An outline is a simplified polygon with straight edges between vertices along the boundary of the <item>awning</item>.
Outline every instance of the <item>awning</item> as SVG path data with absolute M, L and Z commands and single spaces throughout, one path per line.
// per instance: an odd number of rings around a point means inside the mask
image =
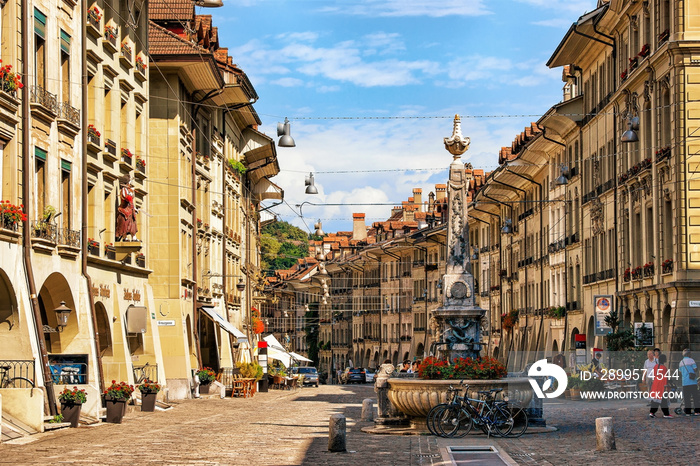
M 204 312 L 215 322 L 224 330 L 233 335 L 240 341 L 247 341 L 247 337 L 244 333 L 239 330 L 215 311 L 213 307 L 207 306 L 201 306 L 200 309 Z
M 299 361 L 309 362 L 313 362 L 312 360 L 305 357 L 294 352 L 290 352 L 289 354 L 291 355 L 294 360 Z
M 268 343 L 267 354 L 268 358 L 277 360 L 281 362 L 285 367 L 289 367 L 292 363 L 292 356 L 286 351 L 282 345 L 274 336 L 275 335 L 270 334 L 262 339 Z M 258 355 L 258 348 L 255 348 L 255 354 Z

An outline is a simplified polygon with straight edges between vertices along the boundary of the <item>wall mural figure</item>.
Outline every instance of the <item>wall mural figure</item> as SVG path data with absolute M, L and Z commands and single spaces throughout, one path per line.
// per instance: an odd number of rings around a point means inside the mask
M 135 208 L 134 199 L 135 192 L 129 174 L 123 176 L 119 178 L 120 188 L 120 204 L 117 210 L 115 239 L 118 241 L 126 241 L 127 234 L 131 241 L 139 241 L 136 236 L 138 229 L 136 219 L 136 213 L 139 211 Z

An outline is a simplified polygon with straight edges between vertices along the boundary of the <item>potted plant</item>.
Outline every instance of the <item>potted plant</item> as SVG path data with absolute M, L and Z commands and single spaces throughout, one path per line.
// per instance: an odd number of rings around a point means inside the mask
M 581 381 L 579 377 L 569 376 L 568 378 L 568 382 L 567 386 L 572 400 L 580 400 L 580 385 Z
M 209 392 L 210 384 L 214 381 L 216 377 L 216 373 L 210 367 L 204 367 L 195 373 L 199 379 L 200 386 L 199 388 L 201 394 L 208 394 Z
M 60 393 L 58 397 L 61 404 L 61 413 L 65 422 L 70 422 L 71 427 L 78 427 L 78 426 L 82 404 L 86 402 L 86 390 L 75 387 L 72 389 L 66 388 Z
M 21 89 L 24 87 L 21 81 L 21 77 L 19 74 L 12 71 L 12 65 L 6 65 L 1 67 L 0 68 L 0 90 L 9 94 L 15 97 L 17 89 Z M 0 63 L 2 63 L 1 59 Z
M 155 409 L 157 394 L 161 389 L 160 385 L 154 382 L 152 382 L 147 379 L 141 384 L 137 386 L 141 394 L 142 401 L 141 406 L 141 411 L 146 412 L 153 412 Z
M 126 402 L 130 399 L 134 389 L 133 385 L 130 385 L 125 382 L 121 382 L 117 383 L 115 380 L 112 380 L 112 384 L 105 390 L 104 395 L 107 410 L 106 417 L 106 422 L 111 423 L 121 423 L 126 411 Z
M 19 222 L 26 221 L 27 217 L 23 210 L 25 205 L 21 204 L 18 206 L 12 204 L 8 201 L 0 201 L 0 228 L 5 228 L 15 231 Z

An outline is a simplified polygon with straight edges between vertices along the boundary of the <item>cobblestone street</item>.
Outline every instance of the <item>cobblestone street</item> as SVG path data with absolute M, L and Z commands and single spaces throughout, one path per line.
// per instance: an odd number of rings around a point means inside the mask
M 362 399 L 375 396 L 371 385 L 341 386 L 334 385 L 290 391 L 272 390 L 249 399 L 209 399 L 183 401 L 167 412 L 143 413 L 136 411 L 129 413 L 121 425 L 106 424 L 76 429 L 64 429 L 35 436 L 35 441 L 25 444 L 3 444 L 0 448 L 0 464 L 182 464 L 281 465 L 316 464 L 339 465 L 401 465 L 444 464 L 446 446 L 492 444 L 521 464 L 699 464 L 692 453 L 700 449 L 698 437 L 700 418 L 648 419 L 644 403 L 623 406 L 605 402 L 563 402 L 546 404 L 547 424 L 559 427 L 557 432 L 527 435 L 517 439 L 486 439 L 484 435 L 470 435 L 467 439 L 449 440 L 426 436 L 373 435 L 361 432 L 360 428 L 370 423 L 359 423 Z M 594 418 L 609 415 L 615 418 L 617 452 L 595 452 Z M 346 414 L 348 428 L 347 453 L 328 453 L 328 418 L 335 413 Z

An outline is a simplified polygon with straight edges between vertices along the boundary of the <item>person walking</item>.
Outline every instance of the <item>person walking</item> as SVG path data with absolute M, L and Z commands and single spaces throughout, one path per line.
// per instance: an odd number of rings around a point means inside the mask
M 683 398 L 685 405 L 685 416 L 691 416 L 691 412 L 694 407 L 694 416 L 700 416 L 700 394 L 698 390 L 697 379 L 697 364 L 691 357 L 690 349 L 686 348 L 682 353 L 683 357 L 679 363 L 679 371 L 682 377 L 682 388 Z
M 658 354 L 658 363 L 655 367 L 653 377 L 653 381 L 650 394 L 651 402 L 651 407 L 649 413 L 649 418 L 656 418 L 655 414 L 658 410 L 660 405 L 664 418 L 673 418 L 669 411 L 668 399 L 664 395 L 666 390 L 668 370 L 665 365 L 666 361 L 666 356 L 662 354 Z
M 647 391 L 651 392 L 651 387 L 654 380 L 654 368 L 656 365 L 656 358 L 652 349 L 647 352 L 648 359 L 644 363 L 644 371 L 642 375 L 642 381 L 646 383 Z

